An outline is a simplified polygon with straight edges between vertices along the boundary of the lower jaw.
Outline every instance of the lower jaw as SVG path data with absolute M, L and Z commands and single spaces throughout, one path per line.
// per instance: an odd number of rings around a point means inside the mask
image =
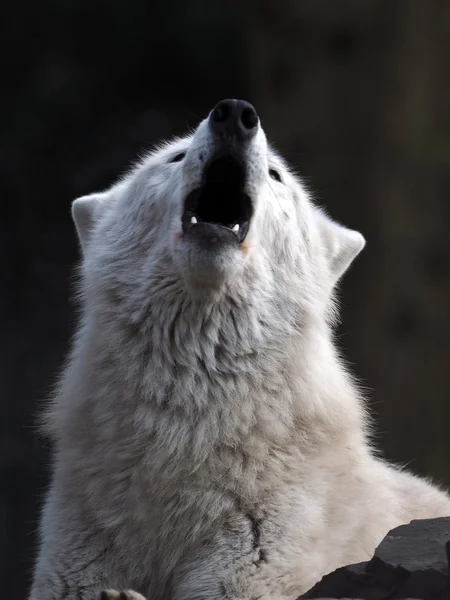
M 183 234 L 185 241 L 189 244 L 198 246 L 204 253 L 209 253 L 214 254 L 226 252 L 230 248 L 238 248 L 241 242 L 239 236 L 229 228 L 220 224 L 204 222 L 199 222 L 198 224 L 192 225 L 187 229 L 184 229 Z
M 184 235 L 189 236 L 203 237 L 207 241 L 227 241 L 231 244 L 240 244 L 244 242 L 248 232 L 249 224 L 247 221 L 241 224 L 236 223 L 234 226 L 231 226 L 216 222 L 204 221 L 199 221 L 195 218 L 195 222 L 183 223 L 182 227 Z

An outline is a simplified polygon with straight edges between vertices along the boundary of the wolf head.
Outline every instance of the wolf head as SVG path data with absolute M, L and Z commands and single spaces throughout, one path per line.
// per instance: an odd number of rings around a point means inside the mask
M 111 189 L 74 200 L 72 211 L 84 256 L 85 277 L 90 279 L 89 289 L 100 289 L 125 303 L 130 296 L 142 304 L 158 290 L 190 298 L 217 298 L 249 293 L 276 298 L 285 293 L 295 297 L 319 311 L 326 306 L 334 286 L 364 245 L 363 235 L 337 224 L 312 203 L 300 182 L 277 153 L 269 147 L 258 116 L 253 106 L 241 100 L 224 100 L 218 104 L 200 124 L 194 134 L 168 143 L 149 155 Z

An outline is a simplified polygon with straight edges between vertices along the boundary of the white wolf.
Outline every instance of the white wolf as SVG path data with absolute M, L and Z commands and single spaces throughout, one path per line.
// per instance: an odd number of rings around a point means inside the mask
M 450 515 L 450 498 L 441 490 L 376 458 L 369 444 L 367 418 L 359 392 L 343 366 L 333 343 L 334 287 L 364 245 L 364 237 L 335 223 L 313 204 L 299 181 L 268 144 L 254 107 L 242 101 L 228 100 L 219 103 L 191 136 L 176 140 L 152 153 L 110 190 L 75 200 L 72 210 L 83 252 L 81 276 L 82 315 L 72 351 L 45 422 L 55 444 L 52 481 L 41 521 L 41 543 L 30 600 L 92 600 L 119 596 L 115 590 L 133 589 L 153 600 L 212 600 L 295 599 L 323 576 L 343 564 L 366 560 L 389 529 L 412 519 Z

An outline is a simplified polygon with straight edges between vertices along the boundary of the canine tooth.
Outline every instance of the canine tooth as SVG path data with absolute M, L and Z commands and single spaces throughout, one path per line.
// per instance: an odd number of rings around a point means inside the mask
M 194 216 L 192 217 L 191 218 L 191 224 L 197 224 L 197 222 L 198 222 L 196 217 Z
M 232 228 L 232 231 L 236 233 L 239 231 L 239 224 L 235 224 Z

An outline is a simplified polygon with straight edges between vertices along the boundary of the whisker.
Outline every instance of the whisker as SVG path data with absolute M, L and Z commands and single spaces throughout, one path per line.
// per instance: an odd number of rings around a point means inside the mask
M 270 188 L 278 203 L 280 209 L 282 210 L 282 206 L 276 193 L 271 184 L 270 180 L 267 180 L 267 182 Z

